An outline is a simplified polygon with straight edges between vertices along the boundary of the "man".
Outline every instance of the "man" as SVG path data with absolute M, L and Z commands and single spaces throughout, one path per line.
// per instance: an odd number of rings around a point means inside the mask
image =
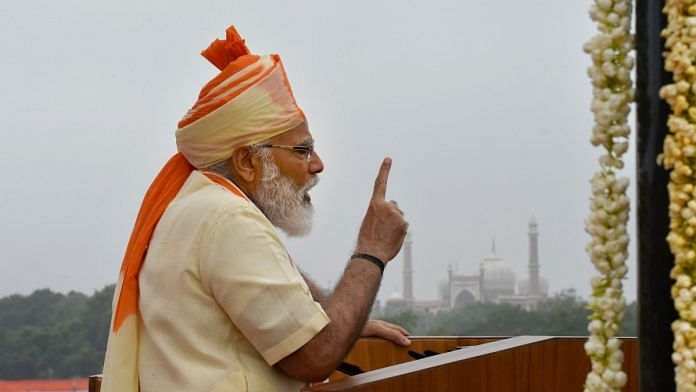
M 160 172 L 145 196 L 125 255 L 114 303 L 114 314 L 104 367 L 102 391 L 299 391 L 307 382 L 324 380 L 340 363 L 359 335 L 382 336 L 404 346 L 409 343 L 405 329 L 380 321 L 366 321 L 380 283 L 385 264 L 397 255 L 408 227 L 396 203 L 384 200 L 391 160 L 386 158 L 379 169 L 373 193 L 359 233 L 356 249 L 334 291 L 328 296 L 298 271 L 273 226 L 291 235 L 306 235 L 311 228 L 312 208 L 309 194 L 324 166 L 314 147 L 305 116 L 296 103 L 278 56 L 252 56 L 241 38 L 231 26 L 225 40 L 213 42 L 202 54 L 222 71 L 202 89 L 199 99 L 179 124 L 176 134 L 179 151 Z

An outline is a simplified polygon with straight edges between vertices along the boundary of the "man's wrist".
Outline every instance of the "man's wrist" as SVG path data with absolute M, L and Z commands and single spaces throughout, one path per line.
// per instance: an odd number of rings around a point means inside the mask
M 357 259 L 366 261 L 371 263 L 380 269 L 380 273 L 383 274 L 386 263 L 385 263 L 379 258 L 375 256 L 365 253 L 355 253 L 349 258 L 352 260 Z

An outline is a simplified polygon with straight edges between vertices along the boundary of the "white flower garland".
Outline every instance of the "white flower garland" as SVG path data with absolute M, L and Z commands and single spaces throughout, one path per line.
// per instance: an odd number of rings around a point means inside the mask
M 624 167 L 622 157 L 628 149 L 630 103 L 634 95 L 631 77 L 634 60 L 629 54 L 633 48 L 633 37 L 630 32 L 631 25 L 632 5 L 631 0 L 596 0 L 589 12 L 593 21 L 597 22 L 598 33 L 584 46 L 584 50 L 591 55 L 593 63 L 588 72 L 593 84 L 593 99 L 591 107 L 595 120 L 591 141 L 593 145 L 603 147 L 606 152 L 599 158 L 600 169 L 592 178 L 591 213 L 586 222 L 586 230 L 592 237 L 586 249 L 598 273 L 591 280 L 593 292 L 588 305 L 592 312 L 588 328 L 590 336 L 585 344 L 585 349 L 592 362 L 592 367 L 586 378 L 585 391 L 618 391 L 626 384 L 627 376 L 622 370 L 623 353 L 620 349 L 621 342 L 615 337 L 623 318 L 626 306 L 622 283 L 628 270 L 626 264 L 629 240 L 627 229 L 630 202 L 625 193 L 630 181 L 626 178 L 617 178 L 615 171 Z
M 663 153 L 658 159 L 667 169 L 671 169 L 668 187 L 670 202 L 669 208 L 670 224 L 670 232 L 667 238 L 671 251 L 675 257 L 675 263 L 670 275 L 676 281 L 672 289 L 672 297 L 680 318 L 672 323 L 674 338 L 672 359 L 675 365 L 675 379 L 678 391 L 696 391 L 696 301 L 696 284 L 696 195 L 695 187 L 696 179 L 696 68 L 693 64 L 696 59 L 696 1 L 676 0 L 667 0 L 663 12 L 668 16 L 668 24 L 662 33 L 665 43 L 665 69 L 673 73 L 673 82 L 662 87 L 659 94 L 670 105 L 672 112 L 668 121 L 669 135 L 665 138 Z

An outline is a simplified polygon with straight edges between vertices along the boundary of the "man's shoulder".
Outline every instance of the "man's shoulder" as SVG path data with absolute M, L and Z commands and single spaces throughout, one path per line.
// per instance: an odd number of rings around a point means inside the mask
M 236 211 L 246 211 L 254 213 L 256 209 L 252 203 L 246 199 L 234 193 L 222 186 L 212 181 L 199 171 L 193 171 L 169 207 L 172 212 L 177 211 L 181 212 L 186 211 L 201 216 L 224 214 Z

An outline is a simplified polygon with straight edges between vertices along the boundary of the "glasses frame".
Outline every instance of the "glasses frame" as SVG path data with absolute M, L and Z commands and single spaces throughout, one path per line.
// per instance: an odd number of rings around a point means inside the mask
M 266 144 L 256 146 L 259 148 L 279 148 L 289 150 L 296 152 L 300 152 L 306 154 L 306 158 L 307 162 L 311 161 L 314 151 L 314 145 L 298 145 L 294 146 L 290 145 Z

